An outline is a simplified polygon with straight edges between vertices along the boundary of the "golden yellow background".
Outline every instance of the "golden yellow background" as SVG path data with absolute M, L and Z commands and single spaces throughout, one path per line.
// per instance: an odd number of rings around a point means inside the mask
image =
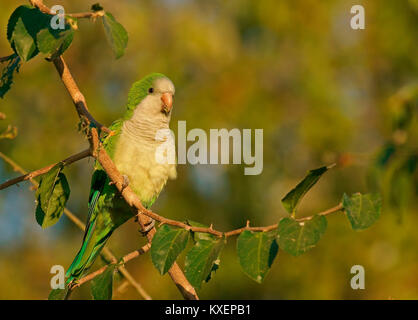
M 125 56 L 116 61 L 105 38 L 101 23 L 81 20 L 72 45 L 64 55 L 96 119 L 107 126 L 122 114 L 130 84 L 151 72 L 162 72 L 171 78 L 177 87 L 172 122 L 175 132 L 178 120 L 187 120 L 187 129 L 238 128 L 264 129 L 264 172 L 257 176 L 243 176 L 244 165 L 204 166 L 180 165 L 178 179 L 169 184 L 152 209 L 164 216 L 180 220 L 191 219 L 225 231 L 245 225 L 248 218 L 254 226 L 274 223 L 286 214 L 279 200 L 311 169 L 336 162 L 343 165 L 328 172 L 302 202 L 298 216 L 309 215 L 336 205 L 344 193 L 373 191 L 367 179 L 377 152 L 394 137 L 393 118 L 406 106 L 396 98 L 417 85 L 417 1 L 346 1 L 208 0 L 106 1 L 100 2 L 129 32 L 129 41 Z M 406 188 L 398 192 L 410 195 L 404 205 L 394 206 L 383 196 L 384 206 L 380 220 L 369 229 L 361 232 L 352 231 L 347 219 L 340 213 L 330 216 L 326 233 L 316 247 L 302 256 L 294 257 L 280 250 L 269 274 L 261 285 L 254 282 L 241 271 L 236 254 L 235 239 L 231 239 L 221 255 L 221 264 L 213 279 L 199 290 L 200 298 L 209 299 L 418 299 L 417 175 L 416 171 Z M 28 170 L 34 170 L 62 159 L 87 147 L 87 142 L 77 130 L 78 119 L 70 99 L 51 64 L 38 56 L 22 66 L 11 90 L 0 103 L 0 111 L 7 114 L 7 119 L 0 122 L 0 132 L 9 124 L 16 125 L 20 132 L 15 140 L 0 140 L 0 149 Z M 82 234 L 65 216 L 53 227 L 43 230 L 35 221 L 34 193 L 27 182 L 0 192 L 0 299 L 45 299 L 49 293 L 50 267 L 57 264 L 68 267 L 81 244 Z M 168 275 L 161 277 L 152 265 L 149 254 L 127 263 L 127 268 L 154 299 L 182 299 Z M 85 221 L 92 160 L 85 159 L 64 170 L 72 188 L 68 208 Z M 138 248 L 144 243 L 133 221 L 129 221 L 111 236 L 109 245 L 118 257 Z M 27 2 L 2 0 L 0 6 L 0 56 L 10 55 L 11 50 L 6 37 L 7 20 L 14 8 Z M 417 153 L 417 103 L 412 100 L 412 124 L 402 134 L 403 154 Z M 350 25 L 350 7 L 355 4 L 364 4 L 366 15 L 366 30 L 351 30 Z M 350 286 L 350 267 L 356 264 L 364 265 L 366 273 L 366 290 L 352 290 Z M 45 1 L 48 6 L 61 3 L 68 13 L 87 11 L 96 1 L 56 1 Z M 124 291 L 115 293 L 114 299 L 139 299 L 139 295 L 131 286 Z M 0 182 L 17 175 L 8 165 L 0 160 Z M 90 299 L 89 283 L 74 292 L 73 298 Z M 392 187 L 384 169 L 383 189 Z

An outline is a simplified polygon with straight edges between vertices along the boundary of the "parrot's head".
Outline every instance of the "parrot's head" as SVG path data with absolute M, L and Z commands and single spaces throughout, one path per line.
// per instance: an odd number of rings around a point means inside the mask
M 134 83 L 129 93 L 128 100 L 128 110 L 136 112 L 138 111 L 142 114 L 144 114 L 151 119 L 154 118 L 159 118 L 163 117 L 170 118 L 173 105 L 173 99 L 175 91 L 174 85 L 170 79 L 164 75 L 159 73 L 153 73 Z

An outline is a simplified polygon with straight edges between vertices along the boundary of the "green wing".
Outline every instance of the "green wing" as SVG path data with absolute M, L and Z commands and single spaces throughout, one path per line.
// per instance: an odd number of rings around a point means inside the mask
M 114 121 L 110 127 L 108 129 L 112 131 L 103 139 L 102 143 L 104 148 L 108 154 L 111 159 L 113 160 L 117 144 L 118 141 L 122 130 L 123 120 L 121 119 L 117 119 L 119 120 Z M 97 161 L 96 164 L 95 168 L 98 169 L 103 169 Z
M 67 271 L 66 276 L 68 277 L 67 284 L 74 279 L 80 278 L 84 272 L 93 264 L 97 256 L 112 233 L 114 224 L 110 215 L 106 207 L 112 206 L 113 193 L 117 191 L 108 185 L 110 181 L 107 175 L 98 162 L 96 162 L 95 169 L 93 173 L 89 198 L 88 214 L 86 227 L 81 248 Z M 112 159 L 117 141 L 119 137 L 122 126 L 122 120 L 117 120 L 108 128 L 113 132 L 105 137 L 102 144 Z M 100 211 L 105 211 L 102 215 Z
M 69 282 L 76 278 L 80 277 L 85 269 L 87 269 L 94 261 L 96 255 L 93 254 L 95 247 L 95 243 L 97 239 L 94 239 L 93 235 L 97 234 L 96 224 L 98 211 L 96 210 L 98 201 L 108 180 L 106 173 L 102 170 L 95 170 L 93 174 L 90 193 L 88 211 L 87 223 L 81 248 L 73 261 L 66 274 L 68 278 L 67 282 Z

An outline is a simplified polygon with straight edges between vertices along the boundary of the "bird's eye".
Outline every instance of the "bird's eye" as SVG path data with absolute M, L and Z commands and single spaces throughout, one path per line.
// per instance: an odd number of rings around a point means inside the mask
M 149 94 L 150 93 L 153 93 L 154 91 L 154 87 L 153 89 L 152 87 L 148 89 Z

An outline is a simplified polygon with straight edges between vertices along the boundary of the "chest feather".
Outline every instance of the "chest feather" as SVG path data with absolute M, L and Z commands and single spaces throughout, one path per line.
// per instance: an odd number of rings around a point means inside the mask
M 114 163 L 122 175 L 128 176 L 129 180 L 129 185 L 138 196 L 142 202 L 149 202 L 159 194 L 169 178 L 176 179 L 176 171 L 175 164 L 158 163 L 155 158 L 155 153 L 159 145 L 157 142 L 153 143 L 139 139 L 138 137 L 133 137 L 122 130 L 114 155 Z

